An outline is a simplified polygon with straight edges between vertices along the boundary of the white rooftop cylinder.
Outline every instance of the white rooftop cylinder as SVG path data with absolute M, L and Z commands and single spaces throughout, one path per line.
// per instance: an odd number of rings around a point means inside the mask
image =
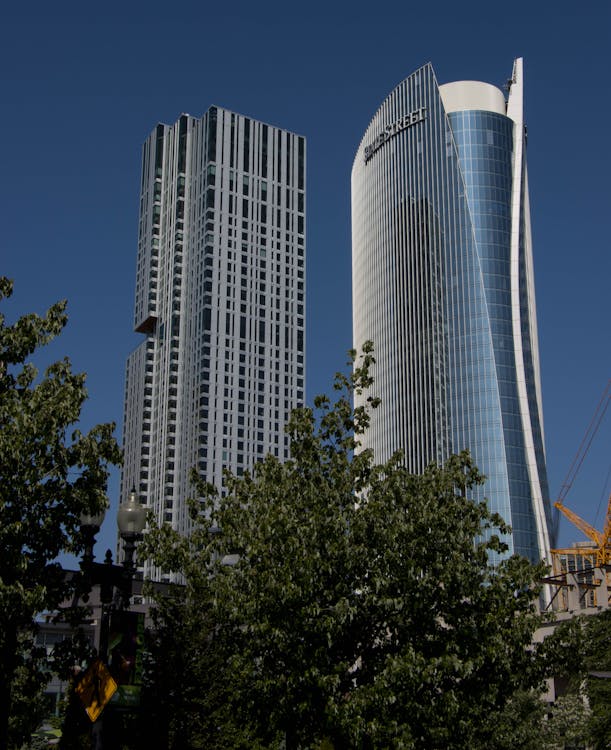
M 440 85 L 439 89 L 446 113 L 469 110 L 481 110 L 506 115 L 506 102 L 502 91 L 492 84 L 475 81 L 458 81 Z

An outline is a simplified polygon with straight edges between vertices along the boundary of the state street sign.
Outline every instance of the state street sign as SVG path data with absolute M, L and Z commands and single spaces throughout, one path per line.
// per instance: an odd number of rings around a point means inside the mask
M 118 686 L 116 682 L 105 665 L 100 659 L 96 659 L 87 670 L 75 689 L 91 721 L 95 722 L 116 691 Z

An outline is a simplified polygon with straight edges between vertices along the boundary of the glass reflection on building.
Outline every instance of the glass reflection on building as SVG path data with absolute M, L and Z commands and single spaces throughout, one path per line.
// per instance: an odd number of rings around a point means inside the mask
M 545 467 L 523 115 L 522 59 L 515 63 L 507 100 L 499 89 L 486 83 L 464 81 L 438 86 L 432 66 L 428 64 L 400 83 L 377 110 L 359 146 L 352 171 L 353 321 L 355 347 L 373 339 L 376 350 L 375 392 L 383 399 L 364 442 L 382 461 L 401 448 L 409 469 L 419 473 L 431 462 L 443 462 L 450 453 L 469 448 L 487 481 L 480 494 L 513 527 L 509 549 L 537 561 L 550 555 L 551 514 Z

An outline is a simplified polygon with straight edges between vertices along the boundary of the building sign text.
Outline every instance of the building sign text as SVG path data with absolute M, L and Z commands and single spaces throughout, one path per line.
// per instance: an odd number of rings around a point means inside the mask
M 393 123 L 387 126 L 364 150 L 364 160 L 366 164 L 380 147 L 400 132 L 412 126 L 425 120 L 427 111 L 427 107 L 422 107 L 409 113 Z

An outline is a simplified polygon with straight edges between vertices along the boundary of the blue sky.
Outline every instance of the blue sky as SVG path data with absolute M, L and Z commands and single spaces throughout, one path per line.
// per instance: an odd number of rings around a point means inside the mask
M 608 221 L 611 210 L 609 128 L 611 109 L 609 94 L 611 7 L 607 2 L 516 2 L 358 3 L 203 2 L 43 3 L 38 0 L 3 10 L 0 17 L 1 172 L 0 272 L 15 279 L 15 293 L 6 316 L 43 310 L 58 299 L 68 298 L 70 322 L 63 336 L 44 354 L 49 359 L 69 355 L 76 370 L 87 372 L 90 397 L 83 414 L 83 425 L 122 420 L 124 361 L 139 339 L 132 331 L 141 145 L 157 122 L 174 122 L 183 111 L 198 117 L 213 103 L 306 135 L 308 143 L 307 327 L 307 398 L 327 390 L 334 371 L 342 367 L 351 342 L 350 219 L 350 171 L 357 145 L 373 113 L 391 89 L 421 64 L 432 61 L 439 81 L 481 79 L 502 86 L 516 56 L 524 56 L 528 154 L 548 470 L 552 495 L 556 496 L 611 372 L 609 293 L 611 274 Z M 610 484 L 611 409 L 567 499 L 568 506 L 601 528 Z M 110 486 L 111 506 L 97 552 L 114 545 L 117 477 Z M 561 544 L 583 538 L 567 521 L 561 521 Z

